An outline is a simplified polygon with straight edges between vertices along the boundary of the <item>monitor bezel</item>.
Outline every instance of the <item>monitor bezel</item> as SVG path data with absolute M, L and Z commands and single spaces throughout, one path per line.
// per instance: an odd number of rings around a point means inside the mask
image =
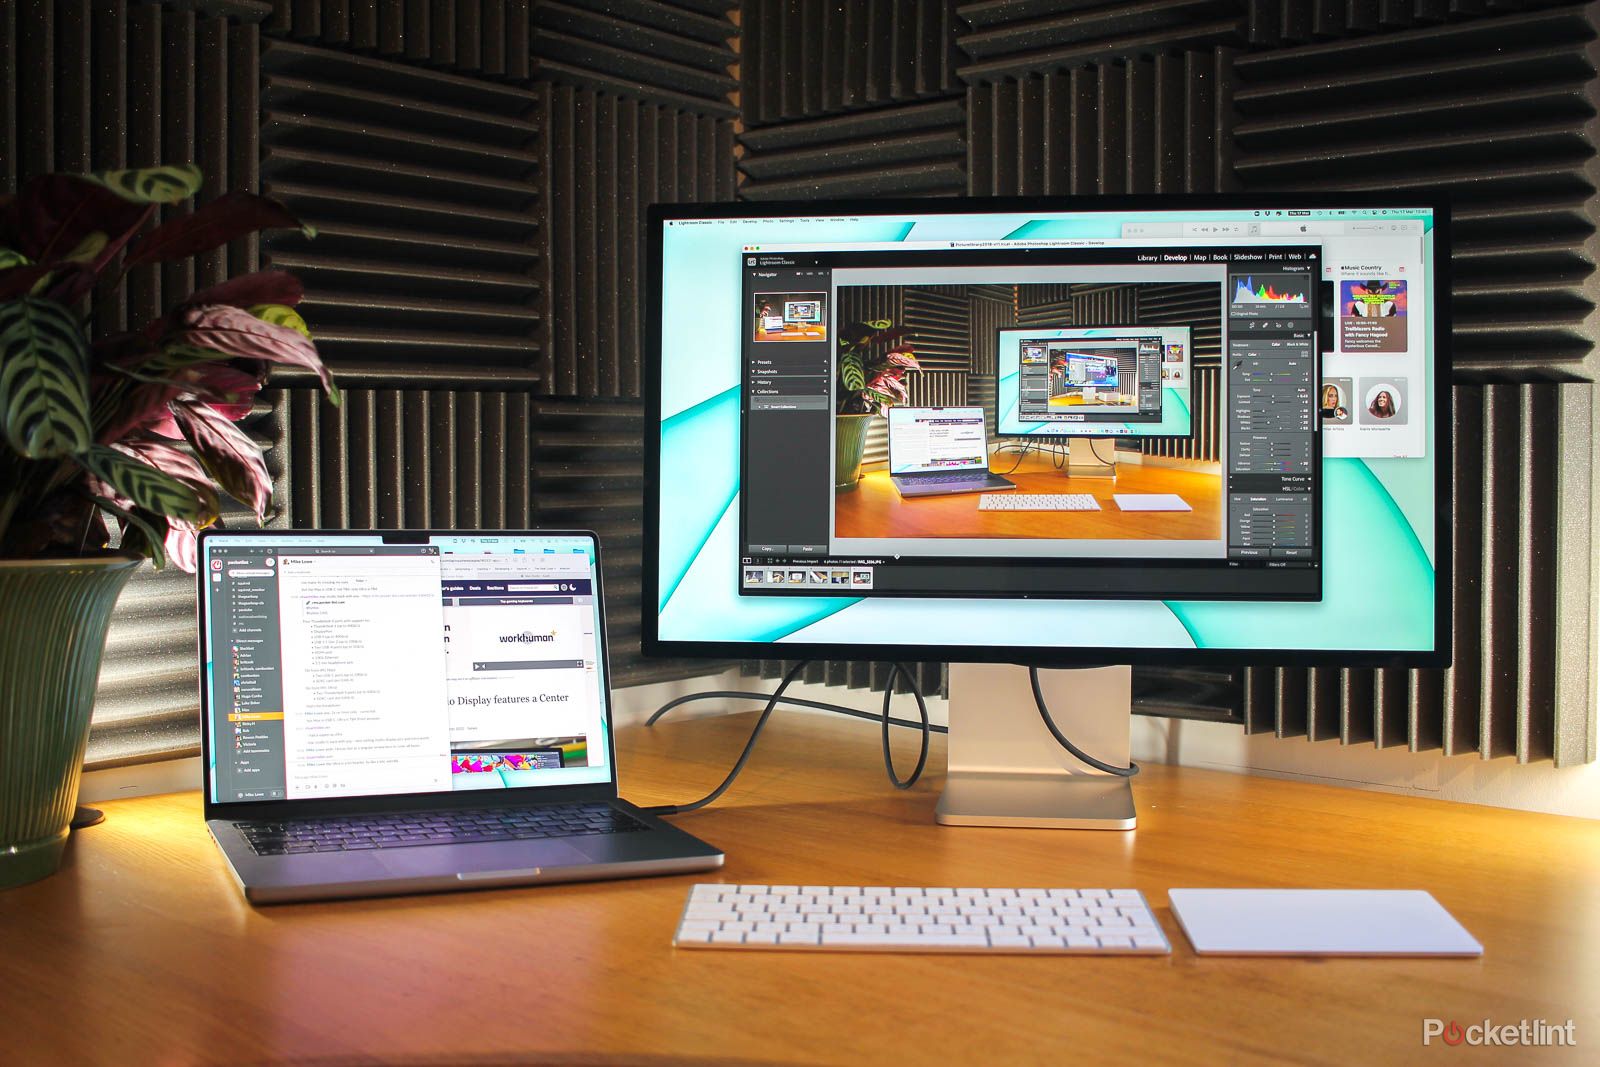
M 729 660 L 762 658 L 929 661 L 1020 664 L 1044 667 L 1097 666 L 1107 664 L 1179 666 L 1347 667 L 1412 669 L 1449 667 L 1452 661 L 1454 588 L 1453 525 L 1454 422 L 1451 357 L 1451 201 L 1445 190 L 1429 187 L 1394 193 L 1303 193 L 1129 194 L 1063 197 L 908 198 L 653 204 L 646 209 L 646 305 L 643 372 L 645 482 L 641 646 L 646 657 Z M 840 216 L 1222 210 L 1393 209 L 1397 206 L 1427 208 L 1433 215 L 1434 368 L 1435 468 L 1434 646 L 1430 649 L 1117 648 L 1100 646 L 1008 648 L 921 643 L 874 644 L 785 641 L 711 641 L 662 638 L 659 631 L 660 550 L 661 334 L 664 223 L 679 220 Z

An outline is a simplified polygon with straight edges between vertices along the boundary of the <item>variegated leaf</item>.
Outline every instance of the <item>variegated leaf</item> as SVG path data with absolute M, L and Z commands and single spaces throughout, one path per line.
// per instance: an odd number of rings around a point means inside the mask
M 219 512 L 219 501 L 215 492 L 186 482 L 160 471 L 121 452 L 106 446 L 96 445 L 80 458 L 86 468 L 119 496 L 130 501 L 136 506 L 160 515 L 197 523 L 213 521 Z
M 78 324 L 68 310 L 52 302 L 31 297 L 0 304 L 0 430 L 13 449 L 22 456 L 33 459 L 50 458 L 79 453 L 88 448 L 92 437 L 88 404 L 87 347 Z
M 85 176 L 90 180 L 104 186 L 124 199 L 136 203 L 174 204 L 193 196 L 201 187 L 203 176 L 201 170 L 192 163 L 157 167 L 99 172 Z

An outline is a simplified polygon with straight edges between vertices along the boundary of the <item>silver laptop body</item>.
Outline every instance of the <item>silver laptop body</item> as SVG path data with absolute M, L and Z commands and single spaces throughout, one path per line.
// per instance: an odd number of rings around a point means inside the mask
M 890 408 L 888 429 L 889 469 L 892 482 L 902 497 L 935 496 L 1013 490 L 1016 483 L 990 472 L 984 410 L 980 407 L 901 408 Z
M 592 532 L 206 531 L 199 544 L 198 605 L 205 819 L 248 900 L 255 904 L 677 873 L 720 867 L 722 852 L 618 798 L 598 540 Z

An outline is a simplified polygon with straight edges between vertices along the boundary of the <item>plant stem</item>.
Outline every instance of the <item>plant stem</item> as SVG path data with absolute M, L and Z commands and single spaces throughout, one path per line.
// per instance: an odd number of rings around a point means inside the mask
M 11 519 L 21 498 L 21 490 L 13 490 L 0 499 L 0 556 L 3 556 L 3 547 L 6 543 Z

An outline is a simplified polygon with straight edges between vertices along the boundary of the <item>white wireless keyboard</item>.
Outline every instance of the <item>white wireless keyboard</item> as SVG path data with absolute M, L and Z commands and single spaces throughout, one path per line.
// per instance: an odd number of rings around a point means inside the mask
M 698 884 L 692 888 L 673 943 L 682 948 L 773 949 L 920 952 L 1082 953 L 1128 955 L 1169 955 L 1169 944 L 1141 894 L 1133 889 L 1066 889 L 924 888 Z
M 1038 494 L 1014 492 L 982 493 L 979 503 L 979 511 L 1100 511 L 1100 506 L 1092 495 L 1079 493 L 1057 494 Z

